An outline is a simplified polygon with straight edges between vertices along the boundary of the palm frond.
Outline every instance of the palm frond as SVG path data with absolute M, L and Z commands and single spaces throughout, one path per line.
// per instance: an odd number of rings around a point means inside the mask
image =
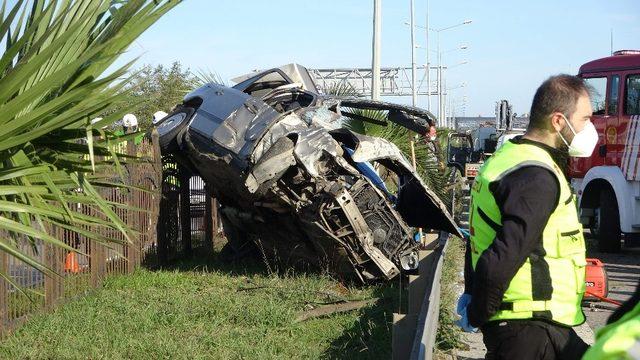
M 17 0 L 12 7 L 4 0 L 0 17 L 0 42 L 7 44 L 0 58 L 0 235 L 0 250 L 50 275 L 55 272 L 21 250 L 20 242 L 28 241 L 33 247 L 37 240 L 71 251 L 77 251 L 49 234 L 46 229 L 57 226 L 76 232 L 96 241 L 107 243 L 118 241 L 101 235 L 96 229 L 106 227 L 119 230 L 127 240 L 134 234 L 113 210 L 120 205 L 104 201 L 95 186 L 93 173 L 120 162 L 109 143 L 113 136 L 96 137 L 96 130 L 116 120 L 116 116 L 106 116 L 104 120 L 92 126 L 89 120 L 108 112 L 128 95 L 124 90 L 129 80 L 125 76 L 132 63 L 127 64 L 109 73 L 104 73 L 139 35 L 177 4 L 178 0 L 126 0 L 122 1 L 90 0 Z M 92 207 L 99 216 L 90 216 L 75 210 L 70 203 L 83 204 Z M 111 160 L 96 161 L 93 157 L 109 155 Z M 9 275 L 0 273 L 1 278 L 9 279 Z

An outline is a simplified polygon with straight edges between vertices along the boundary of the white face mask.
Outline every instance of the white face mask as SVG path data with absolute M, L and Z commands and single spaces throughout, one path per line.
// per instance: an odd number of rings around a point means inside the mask
M 568 150 L 569 156 L 576 157 L 590 157 L 598 141 L 598 133 L 591 121 L 588 121 L 584 128 L 577 134 L 566 117 L 563 115 L 564 118 L 569 128 L 574 133 L 574 137 L 570 144 L 566 140 L 559 131 L 559 134 L 564 143 L 568 146 Z

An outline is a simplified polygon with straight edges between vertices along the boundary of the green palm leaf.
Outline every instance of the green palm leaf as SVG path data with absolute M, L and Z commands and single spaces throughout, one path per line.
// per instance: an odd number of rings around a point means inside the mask
M 127 241 L 137 234 L 118 217 L 116 209 L 139 209 L 103 199 L 97 187 L 108 186 L 129 187 L 118 179 L 99 175 L 101 170 L 117 168 L 123 179 L 122 165 L 133 161 L 132 157 L 116 153 L 112 145 L 130 138 L 120 139 L 99 129 L 117 120 L 123 112 L 112 110 L 127 97 L 126 86 L 129 80 L 125 76 L 132 62 L 110 73 L 104 73 L 139 35 L 180 1 L 172 0 L 20 0 L 11 5 L 4 0 L 0 12 L 0 39 L 6 46 L 0 58 L 0 250 L 49 275 L 56 273 L 22 250 L 25 241 L 33 250 L 37 240 L 71 251 L 78 251 L 47 233 L 47 229 L 60 227 L 107 245 L 120 241 L 104 235 L 98 230 L 107 228 L 121 232 Z M 76 203 L 93 210 L 91 216 L 77 210 Z M 104 114 L 104 119 L 92 126 L 88 120 Z M 16 285 L 8 274 L 0 273 L 0 277 Z

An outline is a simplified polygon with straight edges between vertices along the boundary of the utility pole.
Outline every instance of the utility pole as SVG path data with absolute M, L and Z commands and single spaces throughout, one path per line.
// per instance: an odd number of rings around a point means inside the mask
M 442 103 L 443 99 L 442 98 L 442 64 L 440 46 L 440 31 L 437 31 L 437 45 L 438 67 L 438 110 L 439 126 L 444 126 L 444 121 L 442 117 L 442 107 L 443 109 Z
M 426 66 L 427 96 L 427 110 L 431 112 L 431 93 L 430 70 L 430 63 L 429 58 L 430 54 L 429 39 L 429 0 L 427 0 L 426 4 L 427 8 L 426 15 L 426 21 L 425 32 L 426 38 L 425 42 L 426 52 Z
M 437 33 L 437 37 L 438 71 L 438 99 L 439 107 L 438 116 L 440 125 L 446 125 L 446 115 L 445 110 L 446 106 L 443 103 L 443 91 L 444 89 L 442 84 L 443 80 L 442 52 L 440 50 L 440 32 L 451 29 L 461 26 L 469 24 L 473 21 L 470 20 L 466 20 L 461 23 L 446 27 L 438 29 L 433 29 Z
M 372 100 L 380 100 L 380 55 L 381 41 L 380 37 L 381 33 L 381 0 L 374 0 L 373 23 L 372 57 L 372 80 L 371 84 L 372 90 Z
M 442 73 L 441 77 L 442 85 L 442 110 L 443 116 L 444 114 L 443 121 L 444 127 L 448 128 L 449 126 L 448 120 L 447 117 L 447 95 L 446 72 L 446 68 L 442 66 Z
M 410 0 L 410 8 L 411 14 L 410 18 L 411 38 L 411 51 L 412 73 L 412 105 L 416 107 L 417 101 L 417 91 L 416 86 L 417 78 L 416 73 L 415 50 L 416 45 L 415 44 L 415 33 L 414 4 L 414 0 Z

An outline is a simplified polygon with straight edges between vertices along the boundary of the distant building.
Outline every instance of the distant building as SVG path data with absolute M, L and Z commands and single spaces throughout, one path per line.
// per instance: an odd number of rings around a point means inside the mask
M 453 123 L 456 124 L 456 128 L 458 131 L 473 130 L 481 126 L 488 126 L 495 127 L 496 117 L 491 117 L 478 116 L 476 117 L 453 117 Z M 528 116 L 526 117 L 516 117 L 515 122 L 513 128 L 526 128 L 528 124 L 529 120 Z

